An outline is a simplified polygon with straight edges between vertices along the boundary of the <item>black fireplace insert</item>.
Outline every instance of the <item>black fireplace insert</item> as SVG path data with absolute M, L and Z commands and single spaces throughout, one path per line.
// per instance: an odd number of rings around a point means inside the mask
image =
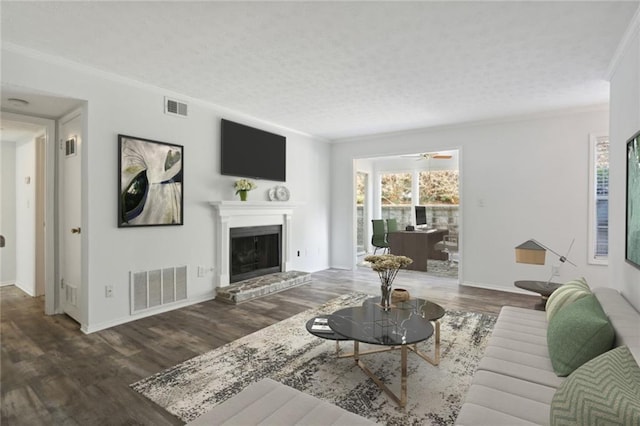
M 282 225 L 276 225 L 265 226 L 230 228 L 230 283 L 236 282 L 264 275 L 281 272 L 282 246 Z

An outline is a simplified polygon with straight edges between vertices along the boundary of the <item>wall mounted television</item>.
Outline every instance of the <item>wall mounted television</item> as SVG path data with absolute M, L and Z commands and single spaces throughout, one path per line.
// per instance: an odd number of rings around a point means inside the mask
M 221 123 L 221 174 L 225 175 L 268 180 L 286 182 L 286 137 L 227 120 L 222 118 Z

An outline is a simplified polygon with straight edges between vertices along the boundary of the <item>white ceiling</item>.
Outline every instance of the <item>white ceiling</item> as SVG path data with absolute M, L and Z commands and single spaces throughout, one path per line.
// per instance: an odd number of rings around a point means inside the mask
M 457 123 L 608 103 L 607 69 L 617 47 L 640 2 L 636 1 L 498 2 L 207 2 L 18 2 L 2 1 L 2 41 L 33 49 L 223 106 L 288 128 L 332 140 L 368 134 Z

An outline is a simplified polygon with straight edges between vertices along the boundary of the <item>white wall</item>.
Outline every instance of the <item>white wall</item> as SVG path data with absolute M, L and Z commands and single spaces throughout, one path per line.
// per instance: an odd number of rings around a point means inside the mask
M 0 203 L 1 203 L 0 222 L 0 234 L 4 235 L 5 239 L 5 247 L 0 249 L 0 285 L 10 285 L 15 283 L 16 277 L 16 188 L 15 170 L 16 156 L 15 141 L 8 142 L 4 141 L 0 143 L 1 168 Z
M 328 267 L 330 148 L 325 142 L 252 119 L 167 91 L 134 83 L 45 57 L 35 57 L 19 51 L 5 49 L 2 53 L 2 82 L 37 90 L 87 101 L 85 143 L 83 147 L 84 182 L 83 197 L 83 237 L 85 242 L 85 288 L 88 299 L 88 311 L 82 322 L 84 331 L 92 331 L 134 319 L 129 314 L 129 272 L 181 265 L 189 266 L 189 301 L 193 302 L 212 297 L 214 293 L 212 273 L 200 278 L 196 275 L 198 265 L 212 267 L 214 260 L 214 234 L 213 211 L 208 201 L 235 199 L 233 187 L 234 178 L 219 175 L 219 147 L 220 121 L 223 117 L 287 136 L 287 185 L 291 193 L 291 201 L 303 203 L 294 211 L 292 245 L 293 253 L 301 250 L 301 257 L 293 257 L 293 267 L 298 270 L 315 271 Z M 184 226 L 117 229 L 117 137 L 118 133 L 184 145 Z M 163 110 L 163 96 L 171 96 L 189 102 L 189 117 L 185 119 L 164 115 Z M 251 200 L 266 199 L 266 192 L 278 182 L 258 181 L 258 189 L 249 194 Z M 105 298 L 105 285 L 113 285 L 114 298 Z
M 35 229 L 36 207 L 36 146 L 35 139 L 16 143 L 15 171 L 16 238 L 16 285 L 31 296 L 36 296 L 35 279 L 35 262 L 36 248 Z
M 640 10 L 636 15 L 628 33 L 627 41 L 622 43 L 620 52 L 610 80 L 611 84 L 610 104 L 611 120 L 610 145 L 610 168 L 609 230 L 610 240 L 609 250 L 610 256 L 610 276 L 611 286 L 621 291 L 626 298 L 640 311 L 640 269 L 634 267 L 625 261 L 626 189 L 626 141 L 640 129 Z
M 366 152 L 370 155 L 390 155 L 460 148 L 461 232 L 461 279 L 463 284 L 514 291 L 513 281 L 521 279 L 549 279 L 552 265 L 559 265 L 558 261 L 548 253 L 546 266 L 515 264 L 514 247 L 530 238 L 535 238 L 561 253 L 567 249 L 572 239 L 577 239 L 569 258 L 579 266 L 562 265 L 556 281 L 563 281 L 578 276 L 585 276 L 592 285 L 608 285 L 606 267 L 587 264 L 588 188 L 588 153 L 590 132 L 608 132 L 608 111 L 603 108 L 585 112 L 561 113 L 551 116 L 375 136 L 336 143 L 332 147 L 332 166 L 335 172 L 332 177 L 332 266 L 350 269 L 353 265 L 353 245 L 342 236 L 352 235 L 349 229 L 353 206 L 351 161 Z

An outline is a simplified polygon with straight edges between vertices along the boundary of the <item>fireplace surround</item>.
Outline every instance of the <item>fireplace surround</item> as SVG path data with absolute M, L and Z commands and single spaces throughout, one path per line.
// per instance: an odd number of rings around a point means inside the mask
M 210 202 L 215 214 L 214 257 L 214 283 L 216 287 L 224 287 L 229 285 L 231 281 L 230 247 L 231 243 L 231 230 L 235 228 L 273 226 L 281 226 L 280 242 L 281 246 L 281 260 L 280 270 L 284 272 L 291 271 L 291 221 L 296 204 L 290 202 L 260 201 L 233 201 L 214 201 Z

